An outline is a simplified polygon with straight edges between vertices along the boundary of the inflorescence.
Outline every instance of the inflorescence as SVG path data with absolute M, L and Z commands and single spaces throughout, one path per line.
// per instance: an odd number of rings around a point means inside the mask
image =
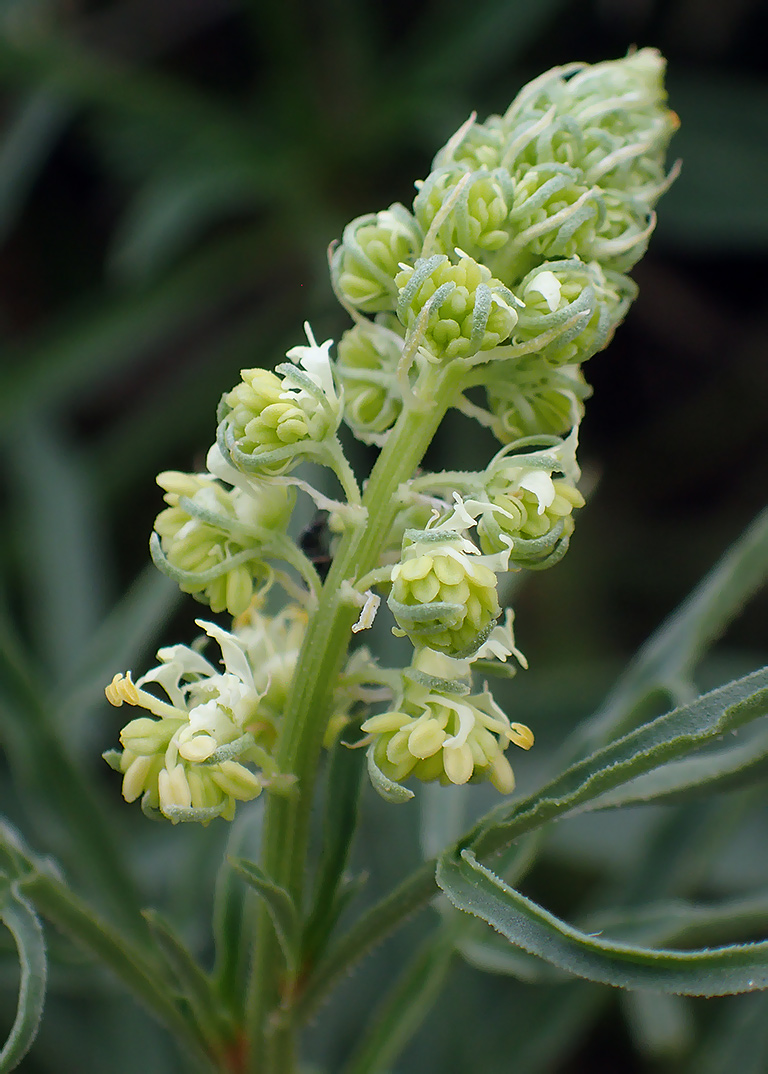
M 385 797 L 400 801 L 413 795 L 402 783 L 409 778 L 455 784 L 487 779 L 504 794 L 515 786 L 506 746 L 531 747 L 534 738 L 527 726 L 510 721 L 487 688 L 473 683 L 476 671 L 523 662 L 499 599 L 499 576 L 509 570 L 548 568 L 567 552 L 576 510 L 583 506 L 576 453 L 579 424 L 590 392 L 581 366 L 609 343 L 637 292 L 627 273 L 644 253 L 655 223 L 654 204 L 674 179 L 664 160 L 678 118 L 666 107 L 661 56 L 645 48 L 618 61 L 557 67 L 524 87 L 504 114 L 466 122 L 437 154 L 409 209 L 399 203 L 351 221 L 330 256 L 334 291 L 353 321 L 331 357 L 331 341 L 294 347 L 274 372 L 249 368 L 219 405 L 217 434 L 203 474 L 163 473 L 158 478 L 167 506 L 157 517 L 150 550 L 157 565 L 211 611 L 232 616 L 231 631 L 200 619 L 201 641 L 159 650 L 159 665 L 133 683 L 130 673 L 116 676 L 105 692 L 112 705 L 127 703 L 148 713 L 127 723 L 107 761 L 123 775 L 123 797 L 175 822 L 232 818 L 237 803 L 267 791 L 292 794 L 294 774 L 278 770 L 275 749 L 309 617 L 316 613 L 324 579 L 289 531 L 298 491 L 309 495 L 328 516 L 337 541 L 348 529 L 367 525 L 358 485 L 337 435 L 341 421 L 363 442 L 383 447 L 412 408 L 422 408 L 451 380 L 450 404 L 492 431 L 502 446 L 483 472 L 420 472 L 400 485 L 393 524 L 377 537 L 380 552 L 375 570 L 343 581 L 344 596 L 363 610 L 353 631 L 371 626 L 382 589 L 398 635 L 409 638 L 414 652 L 408 668 L 380 668 L 365 646 L 352 651 L 336 684 L 325 730 L 326 744 L 377 699 L 388 703 L 361 724 L 372 782 Z M 294 470 L 307 461 L 327 467 L 335 474 L 345 498 L 329 501 Z M 211 641 L 220 648 L 220 660 L 205 654 Z

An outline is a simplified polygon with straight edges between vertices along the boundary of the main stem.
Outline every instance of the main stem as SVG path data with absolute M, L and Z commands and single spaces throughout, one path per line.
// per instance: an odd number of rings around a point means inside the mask
M 368 513 L 364 529 L 351 527 L 342 540 L 321 593 L 319 605 L 310 620 L 297 664 L 276 757 L 281 771 L 297 776 L 297 793 L 289 798 L 270 796 L 266 806 L 261 868 L 278 884 L 286 889 L 301 909 L 309 822 L 318 763 L 332 694 L 347 651 L 351 629 L 359 611 L 342 600 L 342 581 L 366 575 L 377 563 L 380 551 L 398 511 L 396 495 L 399 486 L 412 476 L 461 385 L 463 373 L 459 362 L 443 370 L 435 368 L 421 398 L 430 400 L 425 408 L 403 410 L 373 470 L 362 501 Z M 251 1042 L 250 1069 L 253 1074 L 293 1074 L 295 1061 L 290 1011 L 284 1010 L 275 1022 L 281 1003 L 282 957 L 268 917 L 262 906 L 258 914 L 247 1014 Z

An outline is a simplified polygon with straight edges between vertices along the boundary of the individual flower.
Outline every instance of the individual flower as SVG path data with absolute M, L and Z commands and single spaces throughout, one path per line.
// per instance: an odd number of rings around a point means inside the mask
M 344 390 L 344 419 L 359 440 L 368 443 L 381 443 L 383 434 L 394 424 L 402 409 L 402 396 L 397 381 L 397 368 L 403 349 L 402 327 L 392 316 L 385 322 L 361 322 L 343 334 L 338 344 L 336 368 L 338 378 Z
M 583 401 L 592 393 L 578 367 L 565 365 L 554 368 L 539 354 L 494 364 L 494 376 L 485 386 L 490 414 L 489 426 L 495 435 L 504 445 L 528 436 L 547 435 L 564 436 L 580 422 L 584 409 Z
M 428 351 L 438 359 L 468 358 L 482 351 L 490 350 L 509 338 L 517 322 L 516 301 L 514 295 L 488 269 L 461 251 L 457 251 L 460 260 L 454 265 L 444 253 L 418 260 L 414 267 L 404 266 L 396 278 L 399 294 L 396 313 L 406 329 L 419 332 Z
M 501 612 L 495 572 L 473 543 L 459 532 L 442 526 L 434 529 L 405 531 L 400 562 L 393 567 L 391 575 L 392 584 L 388 604 L 398 624 L 399 633 L 407 634 L 413 643 L 456 656 L 465 656 L 475 652 L 488 636 Z
M 579 472 L 575 457 L 575 436 L 538 451 L 514 450 L 521 445 L 513 444 L 499 452 L 488 467 L 485 490 L 488 500 L 488 509 L 481 514 L 477 525 L 478 539 L 482 550 L 489 555 L 511 547 L 509 566 L 549 567 L 559 560 L 567 549 L 570 536 L 573 530 L 572 511 L 585 505 L 583 497 L 576 487 Z
M 321 455 L 324 441 L 335 434 L 342 417 L 343 400 L 337 391 L 329 351 L 333 341 L 328 340 L 318 346 L 309 326 L 305 323 L 309 344 L 292 348 L 287 355 L 294 364 L 283 363 L 273 372 L 261 368 L 241 370 L 241 383 L 222 397 L 219 412 L 219 447 L 239 470 L 275 476 L 292 469 L 302 457 Z
M 479 694 L 463 694 L 433 688 L 404 678 L 404 686 L 396 708 L 369 718 L 362 725 L 362 730 L 373 737 L 369 759 L 375 784 L 377 772 L 397 784 L 412 776 L 426 782 L 436 781 L 455 785 L 488 780 L 502 793 L 511 793 L 515 785 L 514 772 L 503 752 L 511 742 L 527 750 L 533 745 L 533 735 L 526 725 L 511 722 L 487 690 Z
M 158 475 L 157 482 L 165 491 L 164 499 L 169 506 L 157 516 L 151 549 L 157 565 L 176 580 L 182 590 L 209 604 L 214 612 L 227 611 L 235 617 L 245 611 L 266 575 L 267 569 L 263 561 L 264 544 L 273 528 L 285 528 L 293 506 L 294 494 L 291 488 L 251 483 L 247 490 L 227 487 L 209 475 L 169 471 Z
M 160 664 L 134 683 L 129 675 L 116 675 L 104 693 L 115 707 L 125 703 L 145 709 L 152 716 L 135 718 L 124 727 L 120 735 L 122 750 L 105 754 L 105 759 L 123 775 L 123 795 L 129 803 L 141 797 L 145 812 L 159 813 L 173 822 L 196 821 L 207 823 L 216 816 L 232 820 L 237 801 L 248 801 L 258 796 L 265 785 L 276 787 L 286 779 L 278 776 L 275 765 L 259 741 L 261 728 L 258 721 L 260 698 L 243 644 L 234 636 L 211 623 L 195 621 L 220 646 L 224 671 L 220 671 L 199 652 L 182 644 L 162 649 L 157 653 Z M 167 695 L 165 701 L 145 688 L 154 683 Z
M 469 173 L 457 166 L 434 170 L 425 181 L 417 183 L 418 193 L 414 201 L 414 213 L 426 236 L 437 222 L 435 237 L 439 244 L 436 249 L 450 255 L 457 246 L 480 261 L 486 252 L 498 250 L 508 242 L 510 233 L 506 226 L 512 195 L 512 183 L 507 173 L 488 172 L 484 170 Z
M 577 259 L 544 263 L 529 273 L 520 283 L 518 293 L 524 304 L 520 311 L 514 337 L 515 344 L 529 342 L 538 343 L 535 352 L 554 366 L 580 364 L 607 346 L 637 293 L 637 287 L 629 278 L 618 273 L 605 273 L 597 262 L 586 264 Z
M 394 204 L 387 210 L 362 216 L 354 220 L 345 228 L 341 242 L 332 256 L 331 269 L 336 290 L 342 301 L 355 308 L 370 313 L 394 309 L 398 291 L 394 281 L 402 262 L 413 263 L 418 256 L 421 248 L 422 236 L 416 221 L 402 204 Z

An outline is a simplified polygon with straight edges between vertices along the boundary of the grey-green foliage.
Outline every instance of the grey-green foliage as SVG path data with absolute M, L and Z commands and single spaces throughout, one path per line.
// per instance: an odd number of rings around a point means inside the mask
M 2 805 L 35 846 L 58 854 L 68 877 L 129 935 L 145 936 L 134 886 L 116 866 L 112 838 L 118 831 L 146 897 L 157 887 L 197 952 L 208 943 L 200 913 L 181 912 L 190 884 L 211 892 L 200 858 L 224 847 L 214 831 L 198 842 L 185 833 L 182 851 L 126 823 L 83 759 L 99 733 L 95 710 L 106 663 L 139 664 L 178 599 L 162 579 L 144 577 L 121 599 L 114 580 L 128 577 L 99 536 L 99 521 L 113 505 L 132 518 L 159 458 L 206 443 L 209 403 L 239 366 L 271 361 L 296 314 L 294 266 L 337 231 L 342 190 L 367 169 L 368 187 L 353 193 L 366 212 L 396 160 L 420 151 L 425 165 L 438 127 L 445 135 L 482 95 L 496 109 L 525 77 L 531 45 L 540 52 L 575 4 L 486 1 L 469 10 L 423 4 L 386 53 L 375 13 L 365 4 L 333 5 L 326 13 L 345 82 L 334 105 L 333 79 L 314 78 L 317 44 L 284 5 L 250 6 L 255 57 L 266 16 L 273 45 L 255 103 L 249 86 L 236 100 L 197 87 L 193 75 L 168 75 L 162 50 L 135 30 L 139 4 L 120 5 L 132 29 L 124 41 L 128 63 L 116 65 L 95 32 L 87 51 L 73 43 L 80 29 L 44 3 L 5 4 L 0 15 L 0 80 L 11 95 L 0 167 L 0 232 L 26 236 L 25 213 L 41 213 L 40 177 L 61 184 L 49 163 L 64 137 L 85 146 L 99 173 L 102 195 L 119 217 L 107 241 L 108 275 L 72 285 L 84 249 L 100 245 L 102 237 L 82 220 L 72 235 L 45 232 L 41 258 L 26 239 L 35 283 L 43 276 L 52 296 L 33 295 L 31 307 L 4 310 L 3 326 L 16 325 L 14 338 L 3 342 L 0 401 L 6 451 L 25 451 L 12 473 L 34 473 L 23 498 L 15 480 L 4 489 L 2 552 Z M 717 79 L 672 65 L 671 98 L 683 121 L 677 151 L 686 160 L 682 176 L 668 196 L 659 235 L 678 250 L 762 250 L 766 241 L 764 81 L 753 75 Z M 760 732 L 655 770 L 592 801 L 583 808 L 665 799 L 674 822 L 679 798 L 760 781 L 764 752 Z M 539 986 L 526 1040 L 514 1040 L 519 1072 L 545 1070 L 559 1044 L 576 1041 L 602 1004 L 593 986 Z M 764 996 L 731 1000 L 698 1036 L 681 1070 L 712 1074 L 738 1056 L 742 1069 L 760 1071 L 766 1052 Z M 730 846 L 714 845 L 710 856 L 728 863 L 702 893 L 727 895 L 722 917 L 701 942 L 716 943 L 742 921 L 743 937 L 766 934 L 757 892 L 754 917 L 740 915 L 740 900 L 765 837 L 758 811 Z M 121 1069 L 136 1070 L 145 1062 L 141 1014 L 123 1015 L 125 997 L 79 966 L 83 984 L 115 1018 L 137 1026 Z M 393 862 L 406 856 L 406 840 L 382 810 L 375 833 L 386 863 L 356 849 L 355 868 L 373 868 L 372 890 L 383 873 L 394 884 Z M 26 936 L 28 967 L 40 956 L 27 893 L 13 895 L 7 886 L 6 917 Z M 61 1051 L 49 1041 L 26 1060 L 31 1072 L 60 1069 Z M 59 990 L 70 951 L 49 928 L 53 989 Z M 571 607 L 598 618 L 606 605 L 591 571 L 589 608 L 576 589 Z M 183 368 L 156 380 L 147 374 L 159 353 L 183 353 Z M 76 443 L 71 430 L 84 409 L 97 419 L 106 403 L 107 421 Z M 28 586 L 24 548 L 41 548 L 48 573 Z M 596 51 L 600 27 L 580 8 L 582 50 Z M 703 565 L 732 526 L 730 520 L 693 550 Z M 505 1070 L 511 1030 L 488 1059 L 487 1070 Z M 632 851 L 650 873 L 648 831 L 633 838 Z M 357 110 L 364 120 L 352 136 L 340 137 L 338 119 Z M 27 988 L 26 1023 L 34 1023 L 41 972 Z M 58 496 L 66 496 L 49 527 L 34 522 Z M 241 300 L 255 290 L 270 293 L 268 311 Z M 678 578 L 665 582 L 661 604 L 679 597 Z M 308 287 L 310 305 L 323 313 L 331 303 Z M 621 877 L 606 867 L 600 879 L 621 891 Z M 548 867 L 562 859 L 544 843 L 540 860 Z M 741 431 L 725 408 L 717 405 L 720 424 Z M 736 656 L 740 674 L 758 662 L 748 653 Z M 93 1054 L 81 1040 L 78 1063 L 87 1070 Z M 131 407 L 114 407 L 128 381 Z M 608 588 L 617 582 L 615 568 L 602 562 Z M 87 1023 L 93 1040 L 112 1023 Z M 245 224 L 242 234 L 226 230 L 233 215 Z M 414 1068 L 414 1051 L 397 1062 L 404 1071 Z M 749 399 L 742 398 L 732 413 L 749 414 Z M 62 1021 L 70 1030 L 77 1017 L 69 1006 Z M 670 420 L 653 434 L 668 441 Z M 89 519 L 87 544 L 76 535 Z M 535 724 L 536 696 L 525 718 Z M 160 864 L 173 880 L 157 880 Z M 568 593 L 559 597 L 567 621 Z M 737 355 L 743 336 L 732 334 Z M 400 967 L 384 962 L 389 977 Z

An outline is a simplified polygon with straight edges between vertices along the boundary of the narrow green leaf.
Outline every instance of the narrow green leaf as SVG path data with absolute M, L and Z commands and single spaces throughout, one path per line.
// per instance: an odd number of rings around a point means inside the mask
M 626 784 L 588 803 L 576 812 L 601 810 L 648 803 L 676 802 L 750 785 L 757 780 L 762 780 L 768 771 L 768 732 L 762 731 L 748 742 L 670 763 L 630 781 Z
M 643 645 L 614 688 L 605 704 L 575 736 L 574 743 L 581 753 L 607 741 L 629 725 L 634 711 L 643 701 L 660 689 L 668 691 L 673 698 L 680 700 L 680 690 L 688 685 L 693 668 L 710 644 L 718 638 L 747 601 L 768 580 L 768 508 L 760 513 L 680 606 Z
M 51 715 L 40 693 L 39 676 L 27 660 L 4 617 L 0 615 L 0 733 L 9 764 L 18 787 L 34 798 L 36 814 L 43 818 L 48 847 L 56 844 L 57 850 L 101 895 L 121 927 L 140 944 L 146 944 L 148 936 L 135 885 L 119 852 L 105 803 L 73 762 L 52 725 Z
M 336 743 L 331 754 L 325 785 L 325 810 L 321 856 L 318 867 L 313 904 L 305 926 L 302 944 L 303 960 L 313 961 L 324 945 L 337 919 L 340 910 L 339 895 L 357 824 L 363 761 L 361 751 L 350 749 L 340 738 Z
M 424 942 L 381 1002 L 379 1009 L 343 1069 L 343 1074 L 381 1074 L 389 1069 L 435 1002 L 442 988 L 449 969 L 453 951 L 452 939 L 447 930 L 441 929 Z
M 254 863 L 241 859 L 233 859 L 230 864 L 264 900 L 272 920 L 279 943 L 284 955 L 289 971 L 294 972 L 298 964 L 299 932 L 299 917 L 294 901 L 286 890 L 269 879 Z
M 155 569 L 153 565 L 148 565 L 138 576 L 121 599 L 101 623 L 82 651 L 56 701 L 56 724 L 75 729 L 77 741 L 87 734 L 87 728 L 81 726 L 94 706 L 103 702 L 105 686 L 117 671 L 135 668 L 182 597 L 178 587 Z
M 40 914 L 68 936 L 92 957 L 109 968 L 151 1015 L 167 1027 L 189 1052 L 190 1056 L 206 1074 L 214 1074 L 214 1069 L 193 1025 L 182 1013 L 174 1000 L 162 963 L 158 963 L 155 952 L 139 953 L 133 943 L 118 931 L 99 919 L 92 908 L 80 899 L 52 874 L 33 871 L 18 881 L 19 888 L 29 899 Z
M 439 861 L 436 877 L 439 886 L 457 908 L 480 917 L 517 946 L 574 975 L 615 987 L 704 996 L 728 995 L 768 988 L 768 942 L 689 951 L 660 950 L 608 942 L 575 929 L 509 887 L 479 862 L 471 851 L 463 850 L 460 859 L 447 854 Z
M 249 890 L 242 877 L 230 864 L 233 859 L 258 857 L 261 826 L 263 814 L 263 799 L 261 798 L 247 807 L 239 810 L 231 826 L 224 860 L 219 869 L 216 881 L 213 922 L 215 949 L 214 978 L 217 984 L 217 990 L 226 1006 L 233 1011 L 240 1009 L 246 993 L 246 984 L 250 955 L 248 944 L 242 942 L 243 936 L 248 935 L 248 902 Z
M 0 1053 L 0 1074 L 13 1070 L 21 1062 L 34 1041 L 42 1015 L 46 988 L 47 963 L 43 933 L 38 918 L 26 899 L 19 893 L 16 882 L 0 879 L 0 885 L 5 888 L 4 894 L 0 889 L 0 918 L 13 936 L 17 948 L 21 972 L 16 1016 L 9 1035 Z
M 464 841 L 481 856 L 498 850 L 519 836 L 643 774 L 717 740 L 724 734 L 768 713 L 768 668 L 764 668 L 713 691 L 639 728 L 573 765 L 539 791 L 510 805 L 503 803 L 482 819 Z
M 211 158 L 200 162 L 198 167 L 181 171 L 164 169 L 162 173 L 149 179 L 139 192 L 118 226 L 107 268 L 120 282 L 134 284 L 155 278 L 217 219 L 257 208 L 263 198 L 259 189 L 259 170 L 247 165 L 239 167 Z
M 95 634 L 106 603 L 106 555 L 96 501 L 83 460 L 51 419 L 34 416 L 13 431 L 9 471 L 19 534 L 24 534 L 21 550 L 24 577 L 29 594 L 28 605 L 36 610 L 31 625 L 44 661 L 57 683 L 65 679 L 89 640 Z
M 222 1053 L 227 1032 L 225 1015 L 210 977 L 205 973 L 169 922 L 154 910 L 145 910 L 144 915 L 167 965 L 171 978 L 175 981 L 179 995 L 186 1000 L 193 1016 L 193 1023 L 199 1030 L 202 1039 L 213 1054 Z
M 645 991 L 636 991 L 623 994 L 622 1004 L 630 1034 L 639 1053 L 650 1061 L 679 1061 L 689 1048 L 695 1037 L 695 1026 L 689 1000 L 681 996 Z

